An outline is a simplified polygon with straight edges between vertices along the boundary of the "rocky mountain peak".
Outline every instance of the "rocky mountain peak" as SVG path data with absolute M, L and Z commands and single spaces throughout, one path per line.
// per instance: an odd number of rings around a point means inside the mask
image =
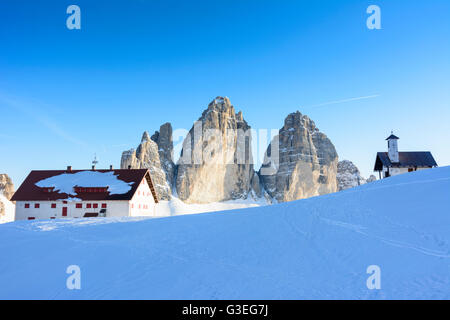
M 233 127 L 233 124 L 223 126 L 222 123 L 229 121 L 237 123 L 242 123 L 239 127 L 248 127 L 248 126 L 244 119 L 241 110 L 236 114 L 235 109 L 228 97 L 221 97 L 219 96 L 209 103 L 208 108 L 203 111 L 202 116 L 197 120 L 203 122 L 207 119 L 212 120 L 212 124 L 217 126 L 211 128 L 222 128 Z M 213 121 L 216 117 L 219 121 Z
M 361 176 L 360 172 L 356 165 L 352 162 L 348 160 L 343 160 L 338 163 L 337 179 L 338 183 L 338 190 L 340 191 L 359 186 L 376 180 L 376 177 L 372 175 L 367 179 Z
M 160 126 L 159 131 L 155 131 L 151 138 L 156 143 L 158 147 L 158 151 L 162 168 L 165 172 L 167 181 L 170 186 L 172 186 L 174 182 L 175 166 L 173 159 L 173 132 L 172 125 L 168 122 Z
M 207 109 L 203 111 L 202 115 L 192 128 L 183 143 L 182 154 L 179 161 L 176 182 L 177 193 L 181 200 L 190 203 L 206 203 L 243 198 L 247 197 L 251 187 L 251 181 L 254 174 L 251 153 L 251 135 L 248 135 L 250 127 L 245 121 L 241 112 L 237 114 L 229 99 L 225 97 L 218 97 L 209 104 Z
M 316 126 L 314 121 L 310 119 L 307 115 L 303 115 L 300 111 L 296 111 L 296 112 L 290 114 L 286 117 L 284 123 L 284 127 L 280 130 L 288 130 L 292 128 L 296 129 L 301 128 L 303 128 L 309 131 L 309 133 L 313 134 L 314 132 L 318 132 L 319 130 Z
M 266 152 L 265 158 L 259 174 L 265 189 L 272 197 L 279 201 L 290 201 L 333 192 L 337 191 L 336 177 L 338 156 L 334 146 L 325 134 L 321 133 L 311 119 L 298 111 L 288 115 L 285 119 L 283 127 L 279 130 L 279 134 L 273 139 Z
M 217 108 L 226 109 L 232 107 L 232 105 L 228 97 L 224 97 L 218 96 L 208 104 L 208 109 L 213 108 L 219 109 Z
M 150 141 L 151 139 L 149 133 L 146 131 L 145 131 L 142 136 L 141 143 Z
M 263 196 L 270 202 L 274 199 L 281 202 L 295 200 L 337 191 L 337 171 L 338 157 L 335 149 L 328 137 L 317 128 L 313 120 L 299 111 L 293 112 L 286 117 L 278 135 L 272 140 L 265 154 L 264 162 L 258 173 L 253 170 L 251 128 L 246 121 L 242 112 L 236 113 L 235 108 L 227 97 L 218 96 L 208 104 L 185 138 L 177 165 L 173 161 L 172 125 L 166 122 L 150 137 L 148 133 L 144 132 L 141 143 L 136 150 L 133 149 L 123 152 L 121 167 L 126 169 L 129 164 L 134 168 L 149 168 L 160 200 L 167 200 L 171 198 L 172 188 L 176 190 L 177 196 L 186 203 L 207 203 L 246 198 L 250 196 L 258 198 Z
M 166 154 L 164 148 L 159 146 L 158 143 L 161 139 L 165 141 L 167 140 L 172 141 L 171 138 L 163 137 L 159 131 L 157 135 L 158 137 L 157 141 L 152 140 L 146 130 L 143 134 L 140 145 L 136 149 L 131 149 L 123 152 L 121 160 L 121 169 L 127 169 L 129 165 L 134 169 L 139 169 L 144 168 L 149 169 L 156 192 L 159 200 L 169 200 L 171 197 L 172 191 L 170 182 L 173 176 L 174 166 L 170 157 L 166 159 Z M 169 151 L 172 150 L 172 146 L 170 146 Z M 166 169 L 171 171 L 167 173 Z M 170 136 L 171 134 L 171 126 L 170 128 Z

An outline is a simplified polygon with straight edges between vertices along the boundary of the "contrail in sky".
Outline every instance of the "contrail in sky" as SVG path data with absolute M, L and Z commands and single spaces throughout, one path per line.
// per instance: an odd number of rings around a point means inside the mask
M 367 96 L 357 97 L 339 100 L 331 101 L 319 104 L 307 106 L 305 107 L 316 107 L 330 105 L 334 104 L 338 104 L 348 102 L 375 98 L 381 96 L 378 94 L 374 95 L 371 95 Z
M 3 104 L 18 110 L 32 118 L 46 128 L 58 136 L 65 140 L 70 142 L 84 147 L 89 146 L 85 142 L 73 137 L 67 132 L 56 122 L 44 113 L 44 111 L 40 109 L 38 104 L 34 103 L 28 103 L 7 97 L 6 97 L 0 93 L 0 104 Z

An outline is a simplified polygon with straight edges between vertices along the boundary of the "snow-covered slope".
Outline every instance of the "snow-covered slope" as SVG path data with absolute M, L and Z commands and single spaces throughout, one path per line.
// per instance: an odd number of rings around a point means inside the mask
M 222 211 L 254 207 L 265 206 L 271 204 L 264 197 L 260 198 L 254 199 L 249 195 L 248 199 L 233 200 L 204 204 L 188 204 L 182 201 L 174 195 L 169 201 L 160 201 L 156 206 L 156 214 L 158 217 L 162 217 L 179 215 L 201 213 L 207 212 Z
M 405 174 L 329 195 L 282 204 L 217 213 L 211 213 L 142 220 L 132 219 L 92 219 L 14 222 L 0 226 L 0 299 L 25 298 L 56 299 L 115 299 L 119 298 L 184 299 L 345 299 L 408 299 L 413 298 L 450 299 L 450 167 Z M 81 270 L 81 290 L 66 290 L 66 267 L 77 264 Z M 369 275 L 365 272 L 371 264 L 381 268 L 381 290 L 369 290 L 365 284 Z

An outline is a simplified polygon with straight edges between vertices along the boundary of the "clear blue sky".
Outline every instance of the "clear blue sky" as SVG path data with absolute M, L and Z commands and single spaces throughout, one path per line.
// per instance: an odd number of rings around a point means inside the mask
M 144 130 L 152 132 L 165 122 L 170 121 L 174 128 L 189 128 L 216 95 L 227 96 L 253 128 L 280 128 L 286 115 L 297 110 L 310 116 L 335 145 L 341 159 L 350 159 L 359 166 L 365 176 L 371 173 L 376 152 L 386 150 L 385 139 L 392 129 L 400 138 L 399 149 L 413 151 L 431 150 L 440 165 L 450 165 L 450 0 L 342 1 L 266 1 L 262 0 L 194 1 L 149 0 L 105 1 L 34 1 L 2 0 L 0 6 L 0 172 L 10 173 L 17 187 L 31 169 L 58 169 L 70 164 L 75 168 L 88 168 L 95 152 L 100 159 L 99 167 L 119 166 L 122 151 L 137 146 Z M 66 7 L 75 3 L 81 7 L 81 30 L 67 30 L 66 25 Z M 372 4 L 380 5 L 382 15 L 382 30 L 368 30 L 366 8 Z M 375 95 L 376 97 L 333 104 L 328 102 Z

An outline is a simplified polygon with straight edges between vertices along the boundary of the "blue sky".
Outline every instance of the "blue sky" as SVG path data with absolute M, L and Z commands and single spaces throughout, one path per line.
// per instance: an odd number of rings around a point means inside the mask
M 341 159 L 349 159 L 355 162 L 365 176 L 371 174 L 376 152 L 386 150 L 385 139 L 392 129 L 400 137 L 399 148 L 406 151 L 431 151 L 440 165 L 450 165 L 450 21 L 450 0 L 417 1 L 359 1 L 355 0 L 337 1 L 314 0 L 306 1 L 245 0 L 209 1 L 134 0 L 122 1 L 9 1 L 0 2 L 0 172 L 8 173 L 18 186 L 31 169 L 59 169 L 71 165 L 75 168 L 88 168 L 95 152 L 100 160 L 98 167 L 119 166 L 122 151 L 138 145 L 144 129 L 152 133 L 164 122 L 170 121 L 174 128 L 188 129 L 215 96 L 226 95 L 254 129 L 280 128 L 286 115 L 297 110 L 310 116 L 335 145 Z M 66 25 L 66 7 L 76 3 L 81 9 L 81 30 L 67 30 Z M 368 30 L 366 8 L 373 3 L 381 7 L 382 30 Z M 372 98 L 329 104 L 330 102 L 368 96 Z

